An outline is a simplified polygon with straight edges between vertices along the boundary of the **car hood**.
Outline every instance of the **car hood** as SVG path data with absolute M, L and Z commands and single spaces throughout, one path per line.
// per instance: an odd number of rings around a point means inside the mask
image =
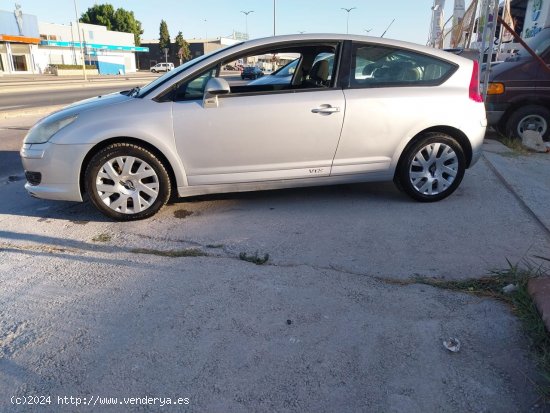
M 78 111 L 82 111 L 92 109 L 98 107 L 117 103 L 121 102 L 126 101 L 133 98 L 119 92 L 115 92 L 110 94 L 102 95 L 90 98 L 75 102 L 63 108 L 63 110 L 70 109 L 78 109 Z
M 531 59 L 520 59 L 513 61 L 508 61 L 500 62 L 499 64 L 491 66 L 490 81 L 496 80 L 500 80 L 506 78 L 506 73 L 510 71 L 514 70 L 520 66 L 527 64 L 533 60 Z

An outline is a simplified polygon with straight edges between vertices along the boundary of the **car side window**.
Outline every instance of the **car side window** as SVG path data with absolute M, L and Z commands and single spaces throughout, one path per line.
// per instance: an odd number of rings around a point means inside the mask
M 211 78 L 215 76 L 216 72 L 216 68 L 211 68 L 206 71 L 198 75 L 192 79 L 186 82 L 179 85 L 175 91 L 174 98 L 175 101 L 193 100 L 201 99 L 203 98 L 204 90 L 207 83 Z
M 455 71 L 456 66 L 446 61 L 416 52 L 379 45 L 363 44 L 354 44 L 352 51 L 352 64 L 350 76 L 350 87 L 355 88 L 374 87 L 419 86 L 434 86 L 442 83 Z
M 224 96 L 224 98 L 241 95 L 260 94 L 275 92 L 281 93 L 286 91 L 291 92 L 303 89 L 309 89 L 328 88 L 334 85 L 334 78 L 335 58 L 339 43 L 318 43 L 304 44 L 290 47 L 280 46 L 276 48 L 259 50 L 253 55 L 234 56 L 229 60 L 221 62 L 221 68 L 239 68 L 239 71 L 223 69 L 220 73 L 220 77 L 225 78 L 231 87 L 231 93 Z

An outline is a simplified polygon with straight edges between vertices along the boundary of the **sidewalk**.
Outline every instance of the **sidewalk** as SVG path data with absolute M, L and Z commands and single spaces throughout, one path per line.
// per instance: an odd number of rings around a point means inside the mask
M 539 224 L 550 239 L 550 153 L 531 153 L 527 155 L 518 154 L 496 140 L 490 139 L 492 133 L 488 131 L 484 146 L 484 156 L 490 167 L 525 209 Z M 530 280 L 528 289 L 540 313 L 548 331 L 550 332 L 550 277 Z M 550 250 L 546 256 L 541 258 L 548 261 L 550 267 Z

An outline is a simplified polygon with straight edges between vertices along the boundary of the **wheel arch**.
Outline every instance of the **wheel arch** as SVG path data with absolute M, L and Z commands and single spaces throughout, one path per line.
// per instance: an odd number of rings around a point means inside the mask
M 98 143 L 89 150 L 82 162 L 80 170 L 79 183 L 79 187 L 81 195 L 85 195 L 85 173 L 88 163 L 95 154 L 111 144 L 120 143 L 125 143 L 134 144 L 140 146 L 154 154 L 162 163 L 166 169 L 167 172 L 170 179 L 170 185 L 172 196 L 177 196 L 177 179 L 172 164 L 164 154 L 164 153 L 155 146 L 150 143 L 140 139 L 129 137 L 119 136 L 121 137 L 115 137 L 104 140 Z
M 533 105 L 537 106 L 541 106 L 550 111 L 550 98 L 538 97 L 525 97 L 522 99 L 513 101 L 508 108 L 507 108 L 499 121 L 498 126 L 500 128 L 504 128 L 506 125 L 510 117 L 519 109 L 523 107 Z
M 423 130 L 419 132 L 411 139 L 409 141 L 401 152 L 395 169 L 394 175 L 397 173 L 405 153 L 407 153 L 408 149 L 424 137 L 427 133 L 443 133 L 455 139 L 463 149 L 466 160 L 466 169 L 470 166 L 472 159 L 473 153 L 471 144 L 467 136 L 460 130 L 450 126 L 440 125 L 438 126 L 434 126 Z

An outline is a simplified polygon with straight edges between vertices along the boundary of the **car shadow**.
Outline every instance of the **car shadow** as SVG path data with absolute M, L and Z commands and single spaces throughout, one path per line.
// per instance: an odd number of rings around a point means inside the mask
M 386 182 L 349 184 L 326 186 L 257 191 L 251 192 L 235 192 L 219 194 L 213 194 L 171 199 L 168 205 L 179 205 L 189 203 L 198 203 L 212 201 L 222 201 L 287 202 L 291 204 L 297 202 L 339 202 L 346 199 L 370 199 L 379 203 L 389 202 L 400 203 L 410 202 L 409 198 L 398 191 L 392 183 Z M 114 222 L 95 209 L 86 199 L 82 202 L 52 201 L 30 197 L 24 188 L 24 179 L 16 181 L 0 184 L 0 199 L 8 199 L 8 202 L 0 202 L 0 215 L 22 216 L 38 218 L 38 222 L 47 222 L 51 220 L 65 220 L 73 223 L 80 224 L 91 222 Z

